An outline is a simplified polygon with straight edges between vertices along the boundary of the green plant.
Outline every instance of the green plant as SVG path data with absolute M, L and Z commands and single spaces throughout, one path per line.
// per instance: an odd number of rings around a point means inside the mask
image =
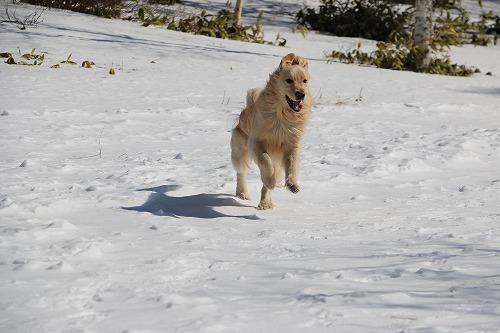
M 301 24 L 297 24 L 296 26 L 292 27 L 292 32 L 294 33 L 298 31 L 301 33 L 302 37 L 306 38 L 307 36 L 308 30 L 306 26 Z
M 85 68 L 92 68 L 95 64 L 94 62 L 86 60 L 87 61 L 82 62 L 82 67 Z
M 304 25 L 312 29 L 330 33 L 339 36 L 367 38 L 379 41 L 392 42 L 394 38 L 404 39 L 412 34 L 414 5 L 414 0 L 392 0 L 388 1 L 376 0 L 321 0 L 321 5 L 317 8 L 306 7 L 299 11 L 296 16 L 299 25 Z M 434 41 L 437 45 L 449 46 L 467 43 L 485 46 L 497 42 L 498 34 L 500 34 L 500 17 L 491 12 L 482 14 L 480 21 L 472 21 L 467 12 L 462 6 L 462 0 L 434 0 L 435 14 L 433 37 Z
M 61 63 L 66 64 L 76 65 L 77 63 L 71 60 L 72 54 L 70 54 L 67 58 L 66 60 L 62 61 L 61 62 Z
M 164 25 L 166 21 L 164 16 L 158 15 L 154 15 L 151 9 L 147 7 L 143 6 L 141 6 L 138 11 L 138 15 L 139 19 L 142 23 L 142 25 L 146 27 L 150 25 Z
M 435 0 L 435 21 L 433 27 L 432 37 L 429 41 L 429 50 L 423 50 L 413 44 L 414 7 L 409 6 L 403 7 L 397 3 L 404 3 L 411 6 L 414 1 L 393 0 L 389 1 L 371 0 L 321 0 L 322 5 L 317 10 L 306 7 L 297 14 L 298 24 L 306 24 L 312 28 L 333 33 L 339 36 L 359 37 L 378 40 L 376 51 L 369 53 L 361 51 L 360 44 L 348 52 L 333 51 L 327 55 L 328 62 L 337 61 L 345 63 L 355 63 L 389 69 L 459 76 L 469 76 L 479 70 L 452 63 L 448 54 L 448 48 L 453 45 L 459 45 L 468 39 L 476 45 L 487 45 L 493 40 L 496 44 L 499 18 L 491 13 L 483 15 L 481 20 L 477 22 L 471 22 L 466 12 L 461 5 L 461 0 Z M 430 63 L 423 67 L 422 61 L 430 52 Z
M 22 53 L 18 47 L 17 55 L 10 52 L 0 52 L 0 58 L 6 59 L 5 63 L 12 65 L 40 66 L 42 65 L 45 59 L 46 52 L 36 52 L 36 48 L 32 49 L 30 53 Z M 72 60 L 72 53 L 65 60 L 51 66 L 49 68 L 61 68 L 61 64 L 76 65 L 77 63 Z M 82 62 L 81 67 L 86 68 L 92 68 L 96 65 L 94 62 L 87 60 Z M 114 68 L 110 69 L 114 72 Z
M 418 68 L 419 61 L 422 54 L 418 48 L 414 46 L 411 40 L 403 40 L 395 43 L 379 42 L 375 51 L 368 53 L 361 51 L 361 42 L 355 48 L 347 52 L 334 51 L 326 55 L 328 62 L 336 61 L 350 64 L 355 63 L 387 69 L 398 70 L 406 70 L 425 73 L 458 76 L 469 76 L 480 71 L 479 70 L 452 63 L 448 55 L 443 48 L 432 45 L 432 56 L 428 67 L 422 68 Z
M 399 7 L 387 1 L 381 0 L 321 0 L 321 4 L 318 9 L 306 7 L 301 10 L 296 14 L 296 18 L 299 24 L 314 30 L 331 33 L 337 36 L 354 37 L 358 37 L 383 41 L 387 41 L 393 32 L 400 32 L 404 33 L 407 29 L 410 13 L 408 10 L 399 10 Z
M 25 60 L 15 60 L 14 56 L 11 52 L 6 52 L 0 53 L 0 58 L 7 58 L 5 63 L 13 65 L 37 66 L 40 66 L 43 62 L 45 58 L 45 53 L 41 53 L 37 54 L 34 47 L 31 52 L 22 54 L 21 50 L 18 47 L 18 54 L 20 58 Z
M 463 8 L 461 0 L 435 0 L 435 18 L 433 36 L 434 43 L 443 46 L 461 45 L 469 43 L 478 46 L 486 46 L 497 42 L 497 36 L 500 32 L 499 17 L 490 12 L 481 14 L 479 21 L 472 21 L 469 16 L 468 12 Z
M 477 22 L 472 23 L 473 28 L 474 32 L 471 38 L 471 43 L 475 45 L 487 46 L 492 43 L 497 45 L 498 35 L 500 35 L 500 16 L 494 15 L 492 11 L 481 14 L 481 19 Z
M 284 46 L 287 41 L 278 34 L 274 42 L 269 42 L 264 39 L 264 33 L 262 30 L 262 24 L 263 10 L 259 14 L 255 24 L 251 25 L 238 25 L 230 8 L 230 2 L 228 1 L 225 9 L 216 14 L 210 14 L 205 10 L 198 14 L 190 15 L 181 19 L 174 16 L 155 14 L 150 8 L 143 6 L 138 9 L 138 17 L 144 26 L 155 25 L 166 26 L 167 29 L 177 31 L 218 38 L 236 40 L 264 44 L 271 44 Z

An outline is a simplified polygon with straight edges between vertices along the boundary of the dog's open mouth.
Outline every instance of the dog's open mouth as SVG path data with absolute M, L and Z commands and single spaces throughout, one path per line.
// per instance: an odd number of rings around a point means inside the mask
M 293 100 L 286 95 L 286 100 L 288 104 L 293 111 L 298 112 L 302 109 L 303 105 L 303 101 L 302 100 L 298 100 L 298 101 Z

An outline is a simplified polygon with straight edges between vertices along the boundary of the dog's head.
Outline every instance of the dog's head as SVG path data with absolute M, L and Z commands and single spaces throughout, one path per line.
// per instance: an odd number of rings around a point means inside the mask
M 295 112 L 300 112 L 303 106 L 304 101 L 309 93 L 308 84 L 309 86 L 310 76 L 308 72 L 308 62 L 292 53 L 289 53 L 282 59 L 277 73 L 278 83 L 281 87 L 280 91 L 285 92 L 285 96 L 283 96 L 288 106 Z

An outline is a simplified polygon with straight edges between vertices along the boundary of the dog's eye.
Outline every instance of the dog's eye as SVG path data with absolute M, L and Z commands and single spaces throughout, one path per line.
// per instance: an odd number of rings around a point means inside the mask
M 308 81 L 307 79 L 304 79 L 303 82 L 304 83 L 306 84 Z
M 293 80 L 292 79 L 288 79 L 285 81 L 289 84 L 293 83 Z

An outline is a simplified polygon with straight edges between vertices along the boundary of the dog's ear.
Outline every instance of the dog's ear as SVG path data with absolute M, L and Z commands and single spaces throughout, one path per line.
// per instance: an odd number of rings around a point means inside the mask
M 298 65 L 306 69 L 307 71 L 308 67 L 308 62 L 300 57 L 295 55 L 294 53 L 289 53 L 282 59 L 280 65 L 280 69 L 282 69 L 286 67 L 294 65 Z
M 293 59 L 292 64 L 294 65 L 298 65 L 308 70 L 308 62 L 302 58 L 298 56 L 297 56 Z
M 293 65 L 293 62 L 295 58 L 296 57 L 294 53 L 290 53 L 283 57 L 283 58 L 280 63 L 280 69 Z

